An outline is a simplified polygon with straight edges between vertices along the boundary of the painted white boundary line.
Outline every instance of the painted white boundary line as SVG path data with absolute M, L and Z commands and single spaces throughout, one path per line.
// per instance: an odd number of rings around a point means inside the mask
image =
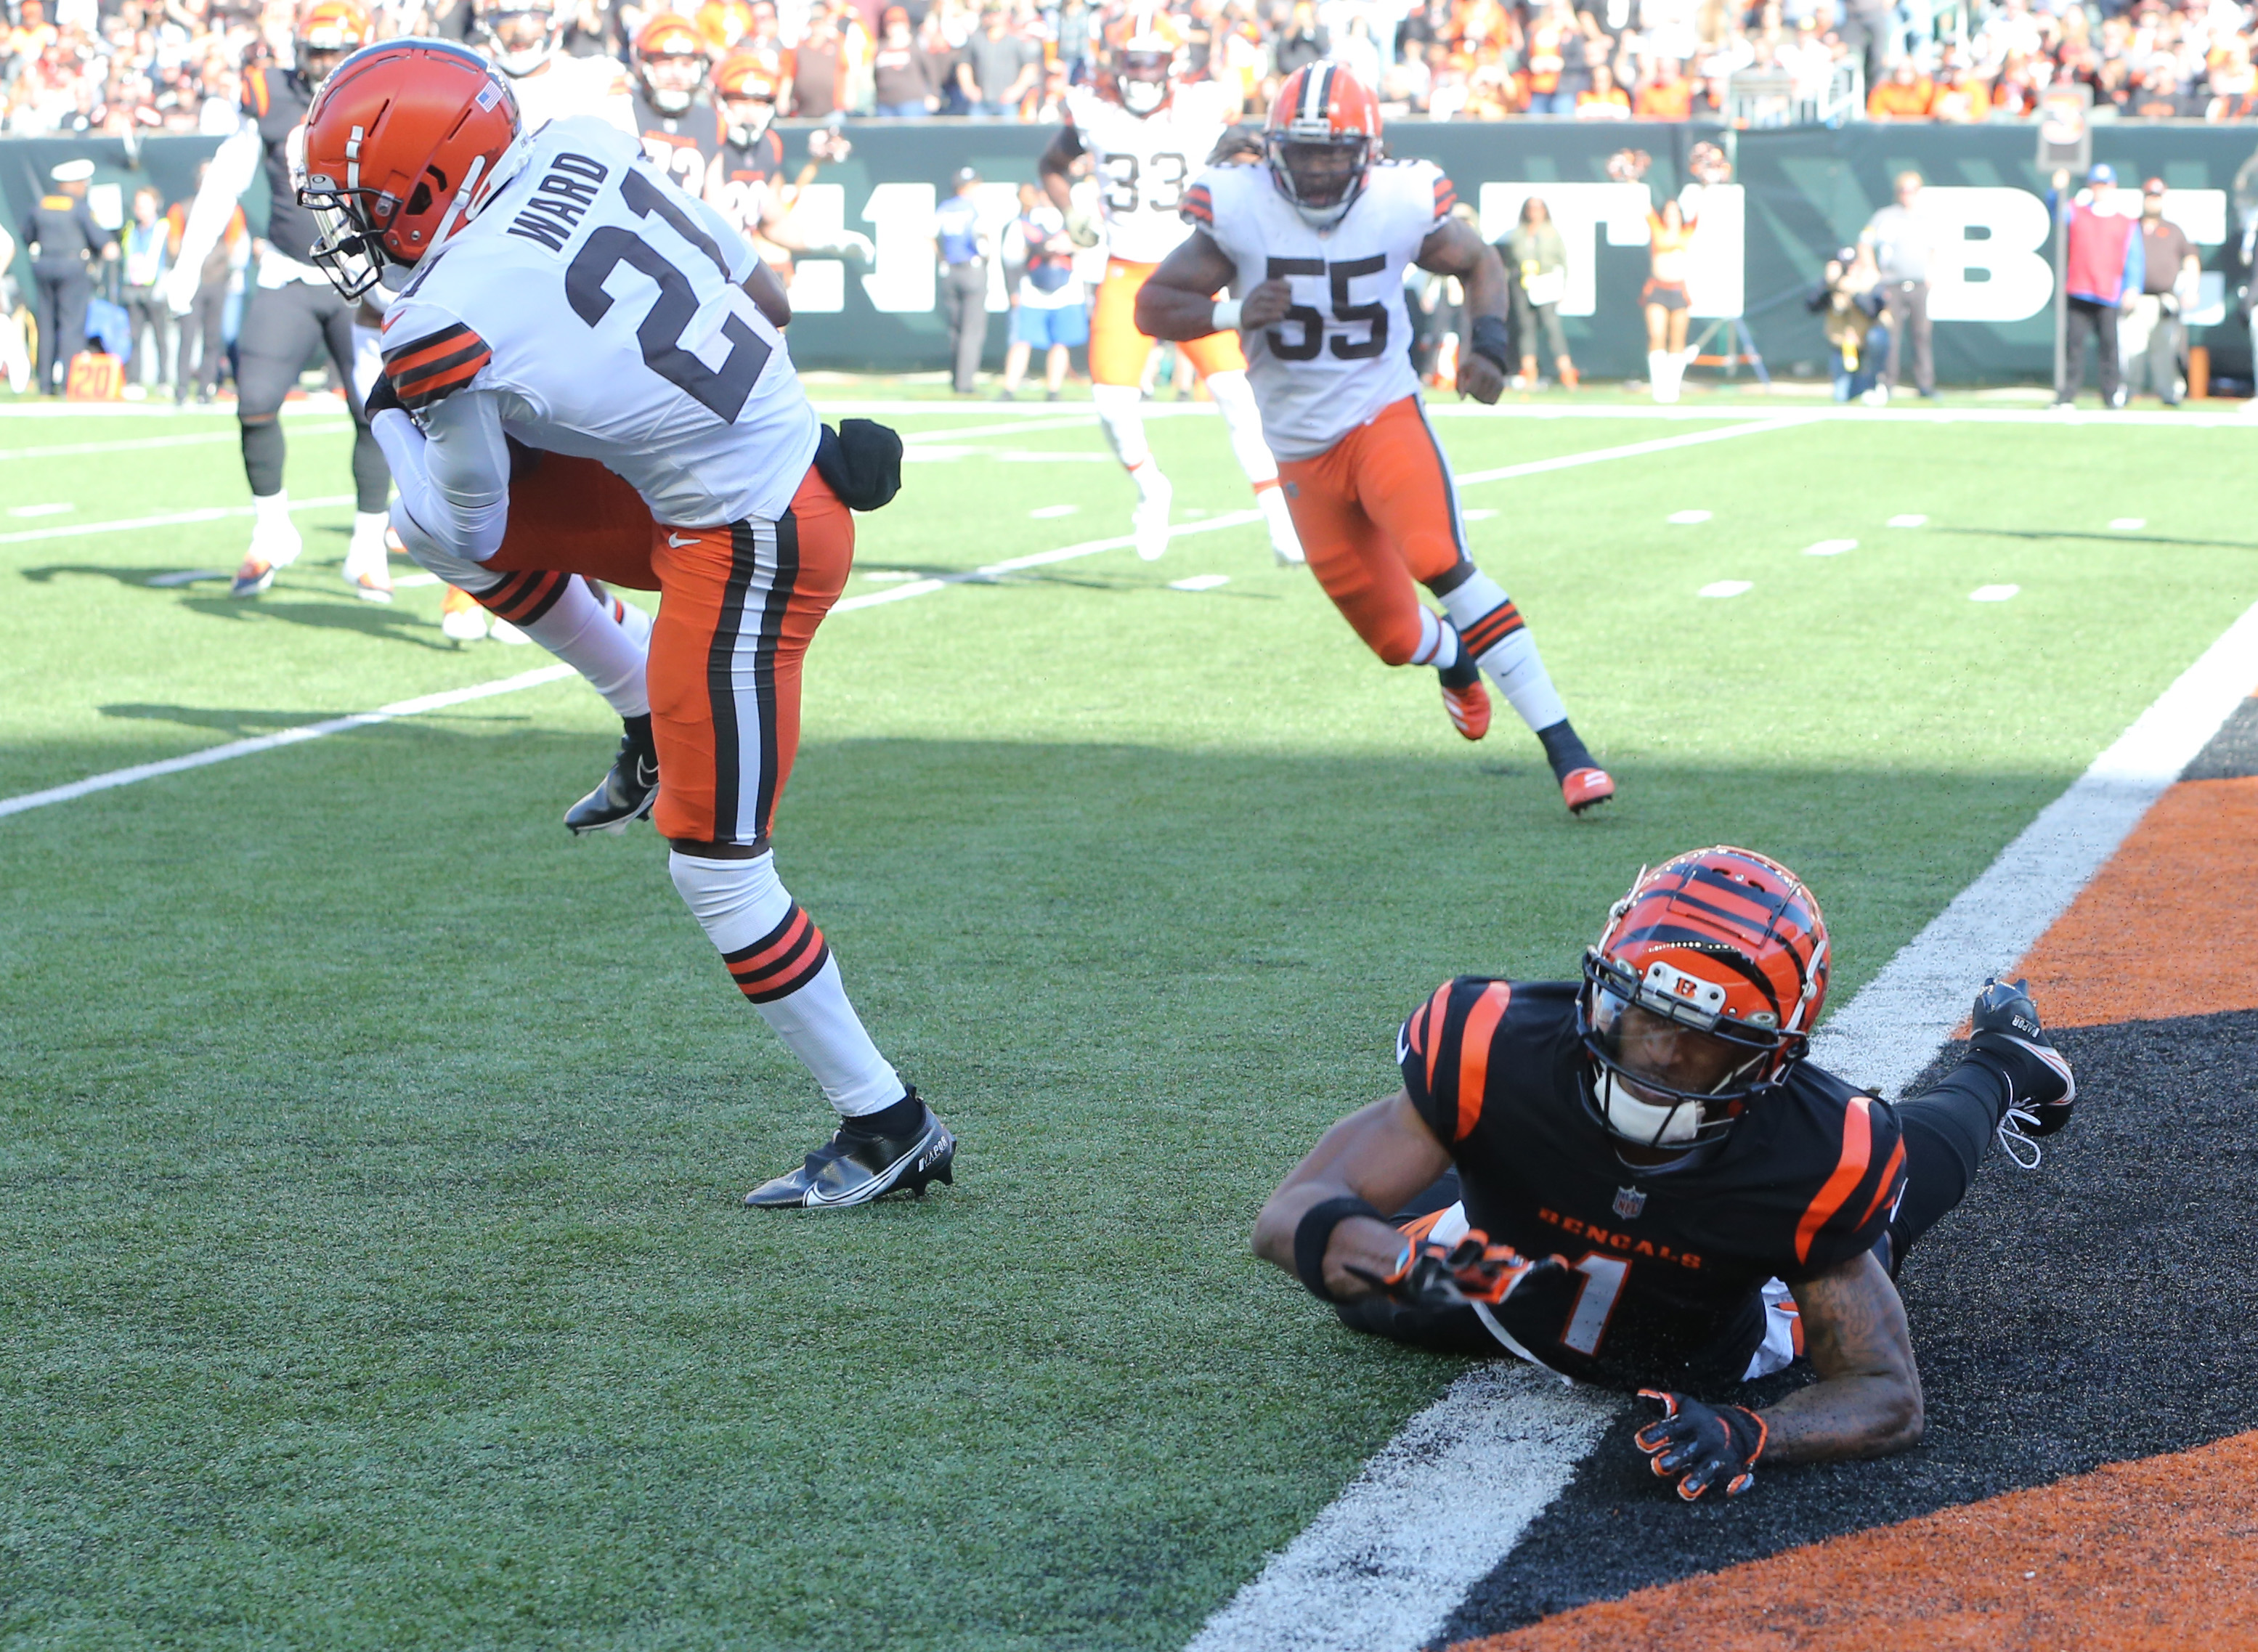
M 319 738 L 577 677 L 574 668 L 559 663 L 507 678 L 401 701 L 368 712 L 288 728 L 272 734 L 232 741 L 169 759 L 108 772 L 50 790 L 0 799 L 0 818 L 75 799 L 96 792 Z
M 572 675 L 571 668 L 559 665 L 478 686 L 221 746 L 166 761 L 97 775 L 65 786 L 0 800 L 0 817 L 129 783 L 490 695 L 506 693 Z M 1133 546 L 1133 536 L 1123 535 L 1081 542 L 847 599 L 834 604 L 834 613 L 851 612 L 927 595 L 953 585 L 995 580 L 1006 574 Z M 1534 474 L 1790 426 L 1800 421 L 1787 419 L 1695 433 L 1480 471 L 1457 479 L 1461 486 Z M 251 514 L 247 507 L 93 525 L 84 528 L 0 535 L 0 544 L 27 539 L 209 520 L 220 516 Z M 1245 510 L 1213 517 L 1175 529 L 1174 538 L 1255 523 L 1261 520 L 1260 510 Z M 294 502 L 293 510 L 350 502 L 350 496 Z
M 2009 968 L 2030 950 L 2241 702 L 2258 689 L 2258 605 L 2253 606 L 2010 844 L 1862 989 L 1846 1012 L 1823 1025 L 1814 1038 L 1813 1059 L 1847 1079 L 1896 1094 L 1924 1068 L 1966 1016 L 1984 974 Z
M 1564 1489 L 1574 1467 L 1596 1443 L 1621 1403 L 1612 1393 L 1565 1388 L 1555 1378 L 1513 1361 L 1496 1359 L 1468 1372 L 1366 1464 L 1355 1482 L 1197 1634 L 1187 1652 L 1410 1652 L 1439 1634 L 1451 1610 L 1510 1549 L 1532 1520 Z
M 1935 408 L 1922 407 L 1878 408 L 1838 405 L 1821 398 L 1783 397 L 1764 407 L 1740 401 L 1722 403 L 1632 404 L 1519 403 L 1487 407 L 1470 401 L 1428 401 L 1424 411 L 1431 419 L 1571 421 L 1581 420 L 1700 422 L 1764 421 L 1790 415 L 1800 420 L 1942 425 L 1962 423 L 2123 428 L 2127 427 L 2258 429 L 2258 418 L 2245 413 L 2154 409 L 2105 412 L 2097 408 L 2058 413 L 2044 407 Z M 826 417 L 849 415 L 893 417 L 970 416 L 976 409 L 939 402 L 874 400 L 816 401 L 817 412 Z M 1146 419 L 1218 416 L 1212 403 L 1146 403 L 1140 408 Z M 1015 416 L 1031 419 L 1058 415 L 1059 404 L 1035 403 L 1024 406 Z M 1013 404 L 990 404 L 976 409 L 981 416 L 1013 417 Z M 928 439 L 945 440 L 948 433 L 935 429 Z
M 1608 1398 L 1563 1387 L 1536 1370 L 1501 1361 L 1501 1375 L 1480 1387 L 1480 1369 L 1459 1379 L 1442 1400 L 1411 1420 L 1335 1502 L 1202 1628 L 1187 1652 L 1413 1652 L 1437 1638 L 1467 1589 L 1506 1559 L 1527 1526 L 1561 1490 L 1613 1413 Z M 1985 973 L 2020 959 L 2115 850 L 2129 830 L 2258 684 L 2258 604 L 2252 606 L 1963 891 L 1892 960 L 1814 1039 L 1813 1059 L 1844 1077 L 1895 1092 L 1928 1066 L 1965 1014 Z
M 0 534 L 0 545 L 98 535 L 138 529 L 191 524 L 252 515 L 256 507 L 248 506 L 207 507 L 179 513 Z M 332 507 L 356 502 L 353 494 L 293 500 L 289 507 L 292 512 Z
M 0 450 L 0 461 L 86 456 L 133 450 L 238 442 L 239 431 L 231 429 L 104 442 L 89 442 Z M 311 435 L 340 431 L 351 428 L 350 421 L 304 426 L 293 430 L 293 435 Z

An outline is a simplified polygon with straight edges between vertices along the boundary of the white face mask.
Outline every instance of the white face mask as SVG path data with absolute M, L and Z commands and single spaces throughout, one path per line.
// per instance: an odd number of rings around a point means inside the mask
M 1614 1131 L 1641 1144 L 1667 1146 L 1693 1143 L 1702 1121 L 1702 1108 L 1690 1102 L 1672 1108 L 1647 1103 L 1632 1095 L 1612 1072 L 1602 1069 L 1594 1078 L 1594 1095 L 1603 1116 Z

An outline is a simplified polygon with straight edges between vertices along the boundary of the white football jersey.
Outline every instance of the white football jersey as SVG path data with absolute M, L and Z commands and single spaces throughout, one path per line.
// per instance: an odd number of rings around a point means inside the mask
M 1189 233 L 1178 216 L 1186 189 L 1232 122 L 1225 111 L 1228 91 L 1214 82 L 1177 84 L 1169 103 L 1152 116 L 1141 117 L 1084 86 L 1069 90 L 1066 112 L 1076 136 L 1093 161 L 1111 257 L 1133 263 L 1156 263 L 1165 259 Z
M 1240 297 L 1274 276 L 1289 280 L 1296 308 L 1275 327 L 1241 334 L 1265 436 L 1279 458 L 1314 457 L 1388 406 L 1421 388 L 1408 356 L 1412 333 L 1404 297 L 1404 272 L 1427 238 L 1448 216 L 1456 196 L 1447 178 L 1430 162 L 1403 161 L 1376 164 L 1362 193 L 1338 223 L 1326 230 L 1311 227 L 1278 190 L 1266 165 L 1211 167 L 1187 191 L 1182 216 L 1211 237 L 1237 267 L 1231 290 Z
M 388 310 L 383 329 L 386 370 L 405 409 L 421 422 L 445 397 L 470 392 L 493 397 L 504 432 L 531 447 L 597 459 L 636 487 L 661 522 L 699 527 L 783 514 L 812 463 L 820 426 L 797 379 L 785 342 L 739 285 L 755 268 L 755 252 L 716 209 L 678 190 L 644 156 L 637 138 L 592 117 L 557 119 L 530 141 L 530 157 L 472 222 L 424 261 Z
M 600 56 L 581 58 L 558 52 L 551 53 L 534 72 L 508 80 L 519 108 L 523 131 L 535 133 L 552 121 L 579 116 L 596 117 L 631 134 L 636 131 L 629 85 L 625 71 L 614 59 Z

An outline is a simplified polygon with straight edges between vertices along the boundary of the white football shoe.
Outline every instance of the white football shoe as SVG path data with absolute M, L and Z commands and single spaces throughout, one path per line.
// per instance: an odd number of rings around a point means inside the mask
M 278 514 L 257 521 L 246 557 L 231 583 L 230 596 L 243 599 L 260 595 L 272 586 L 275 571 L 294 564 L 302 551 L 302 535 L 286 514 Z
M 360 599 L 376 603 L 388 603 L 393 600 L 394 586 L 388 566 L 387 528 L 380 526 L 373 533 L 358 528 L 349 545 L 341 571 L 344 580 Z
M 1133 512 L 1132 528 L 1138 557 L 1147 562 L 1159 560 L 1168 549 L 1170 534 L 1169 518 L 1173 495 L 1172 485 L 1157 472 Z
M 469 642 L 483 640 L 487 634 L 488 613 L 466 592 L 450 585 L 443 593 L 441 625 L 443 635 L 456 642 Z

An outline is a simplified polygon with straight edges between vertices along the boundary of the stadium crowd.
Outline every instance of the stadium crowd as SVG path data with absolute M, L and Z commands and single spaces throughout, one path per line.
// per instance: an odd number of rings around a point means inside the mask
M 2048 86 L 2075 81 L 2126 117 L 2245 120 L 2258 115 L 2257 8 L 2237 0 L 1979 0 L 1967 11 L 1923 0 L 1176 0 L 1174 18 L 1189 75 L 1237 82 L 1251 107 L 1264 107 L 1279 80 L 1311 60 L 1340 62 L 1381 92 L 1387 114 L 1480 119 L 1530 114 L 1599 119 L 1676 119 L 1730 115 L 1735 76 L 1785 86 L 1806 106 L 1863 83 L 1869 118 L 1970 122 L 2027 116 Z M 787 114 L 972 115 L 1055 122 L 1067 87 L 1091 75 L 1118 0 L 707 0 L 693 15 L 716 54 L 749 43 L 769 50 L 787 85 Z M 227 132 L 234 126 L 243 66 L 288 53 L 292 8 L 285 0 L 6 0 L 0 56 L 0 131 L 13 134 Z M 569 44 L 574 53 L 624 55 L 638 27 L 664 8 L 651 0 L 578 0 Z M 380 0 L 378 33 L 472 37 L 472 0 Z

